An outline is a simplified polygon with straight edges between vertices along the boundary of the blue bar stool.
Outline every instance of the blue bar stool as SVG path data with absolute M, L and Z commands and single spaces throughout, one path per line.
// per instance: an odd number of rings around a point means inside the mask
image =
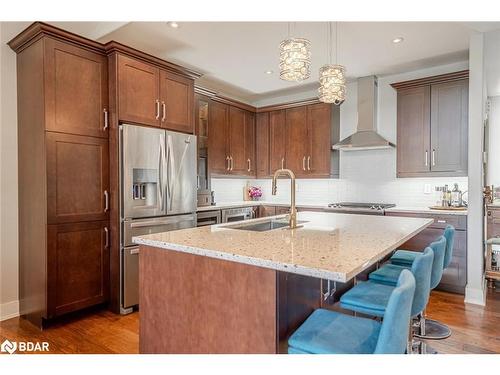
M 435 320 L 426 318 L 424 310 L 420 331 L 416 336 L 423 339 L 440 340 L 448 338 L 451 334 L 451 329 L 445 324 Z M 455 229 L 453 226 L 449 225 L 445 228 L 443 235 L 446 240 L 446 248 L 443 263 L 443 271 L 450 265 L 453 253 Z M 403 250 L 398 250 L 391 258 L 391 263 L 407 266 L 411 264 L 418 252 Z M 431 283 L 431 289 L 434 289 L 440 283 L 441 278 L 435 283 Z
M 404 270 L 399 277 L 396 287 L 392 288 L 386 308 L 385 317 L 382 323 L 371 319 L 360 318 L 324 309 L 317 309 L 306 320 L 290 337 L 288 341 L 288 354 L 404 354 L 408 339 L 408 333 L 407 328 L 410 323 L 410 315 L 415 289 L 415 278 L 408 270 Z
M 340 303 L 341 307 L 356 312 L 385 318 L 386 310 L 389 298 L 394 286 L 389 285 L 376 282 L 372 280 L 369 280 L 358 284 L 343 295 L 340 299 Z M 411 272 L 414 276 L 416 280 L 416 288 L 411 310 L 411 317 L 417 317 L 424 310 L 428 302 L 430 291 L 430 286 L 432 266 L 434 255 L 433 250 L 428 246 L 423 253 L 418 253 L 411 267 Z M 412 324 L 407 327 L 411 333 L 409 344 L 407 349 L 408 353 L 413 353 L 413 333 Z M 403 268 L 400 273 L 405 269 Z

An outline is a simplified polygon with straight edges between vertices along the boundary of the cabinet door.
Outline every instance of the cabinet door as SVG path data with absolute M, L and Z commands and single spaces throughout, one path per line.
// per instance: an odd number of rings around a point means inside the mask
M 262 178 L 270 176 L 269 161 L 269 148 L 270 144 L 269 129 L 270 129 L 269 122 L 269 113 L 267 112 L 265 113 L 258 113 L 256 117 L 256 137 L 255 135 L 256 143 L 256 170 L 257 178 Z
M 275 111 L 269 113 L 270 135 L 270 173 L 273 174 L 277 170 L 287 166 L 286 161 L 286 141 L 285 134 L 286 136 L 285 119 L 285 110 L 279 110 Z
M 302 106 L 300 107 L 292 108 L 286 110 L 286 164 L 287 168 L 293 171 L 297 177 L 303 177 L 307 176 L 307 158 L 309 154 L 307 127 L 307 106 Z
M 397 98 L 397 173 L 398 177 L 410 177 L 413 175 L 430 171 L 430 160 L 431 156 L 430 141 L 430 86 L 425 86 L 398 91 Z
M 247 174 L 247 157 L 245 149 L 246 143 L 245 111 L 235 107 L 229 106 L 229 155 L 231 159 L 230 162 L 230 174 L 245 175 Z
M 266 206 L 262 205 L 264 206 L 259 206 L 258 212 L 258 216 L 261 217 L 275 216 L 276 214 L 276 207 L 274 206 Z
M 45 84 L 46 106 L 45 117 L 47 130 L 67 133 L 101 137 L 107 137 L 109 132 L 105 128 L 105 112 L 108 108 L 107 60 L 106 56 L 51 39 L 45 38 Z
M 431 163 L 431 170 L 438 172 L 461 172 L 465 175 L 467 174 L 468 132 L 468 80 L 431 85 L 431 144 L 432 148 Z
M 84 308 L 90 306 L 105 302 L 108 298 L 109 272 L 109 233 L 107 220 L 99 222 L 94 222 L 52 225 L 48 225 L 47 264 L 47 308 L 48 318 Z
M 331 146 L 331 137 L 332 117 L 330 104 L 315 104 L 307 107 L 307 120 L 308 146 L 308 152 L 306 164 L 307 170 L 310 177 L 330 177 L 332 151 Z
M 247 111 L 245 113 L 245 141 L 246 163 L 246 175 L 255 176 L 256 172 L 255 142 L 255 114 Z
M 119 54 L 118 59 L 118 93 L 119 101 L 118 108 L 119 120 L 126 122 L 130 122 L 155 126 L 160 126 L 160 116 L 161 108 L 159 98 L 159 69 L 151 65 Z
M 228 127 L 229 107 L 225 104 L 213 101 L 210 101 L 209 106 L 209 120 L 208 124 L 209 130 L 208 142 L 209 146 L 208 149 L 209 169 L 211 173 L 222 174 L 227 174 L 228 173 Z
M 104 192 L 109 192 L 108 141 L 102 138 L 80 136 L 58 133 L 46 132 L 47 161 L 47 212 L 49 224 L 59 223 L 103 220 L 108 219 L 109 196 Z
M 194 133 L 194 81 L 188 78 L 179 76 L 162 70 L 160 73 L 160 89 L 161 113 L 161 126 L 170 130 L 190 133 Z

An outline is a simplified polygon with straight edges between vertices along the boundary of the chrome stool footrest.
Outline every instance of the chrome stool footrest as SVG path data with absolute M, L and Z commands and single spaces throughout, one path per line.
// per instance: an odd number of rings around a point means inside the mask
M 415 334 L 416 337 L 424 339 L 435 340 L 440 340 L 445 339 L 451 336 L 451 332 L 450 328 L 446 325 L 442 323 L 435 320 L 425 318 L 425 333 L 419 334 Z

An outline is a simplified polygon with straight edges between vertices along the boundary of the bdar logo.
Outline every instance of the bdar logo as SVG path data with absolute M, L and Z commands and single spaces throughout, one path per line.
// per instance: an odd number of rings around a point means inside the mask
M 7 339 L 1 344 L 0 349 L 0 351 L 3 352 L 9 352 L 7 353 L 12 354 L 16 351 L 17 347 L 17 343 L 16 342 L 12 342 Z

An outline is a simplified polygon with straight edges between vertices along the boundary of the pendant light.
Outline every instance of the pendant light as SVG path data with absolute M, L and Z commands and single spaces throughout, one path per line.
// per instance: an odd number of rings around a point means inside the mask
M 336 41 L 335 56 L 335 64 L 332 63 L 332 27 L 330 21 L 328 25 L 327 42 L 329 63 L 321 67 L 319 71 L 319 78 L 320 86 L 318 90 L 318 97 L 321 102 L 328 103 L 332 103 L 336 105 L 340 105 L 344 102 L 346 95 L 346 71 L 344 66 L 338 64 L 338 30 L 337 23 L 335 23 L 335 37 Z
M 288 23 L 288 38 L 284 40 L 280 44 L 280 62 L 279 66 L 280 70 L 280 76 L 281 80 L 300 82 L 310 77 L 311 54 L 310 49 L 311 45 L 309 40 L 302 38 L 297 38 L 291 37 L 290 28 L 290 23 Z

